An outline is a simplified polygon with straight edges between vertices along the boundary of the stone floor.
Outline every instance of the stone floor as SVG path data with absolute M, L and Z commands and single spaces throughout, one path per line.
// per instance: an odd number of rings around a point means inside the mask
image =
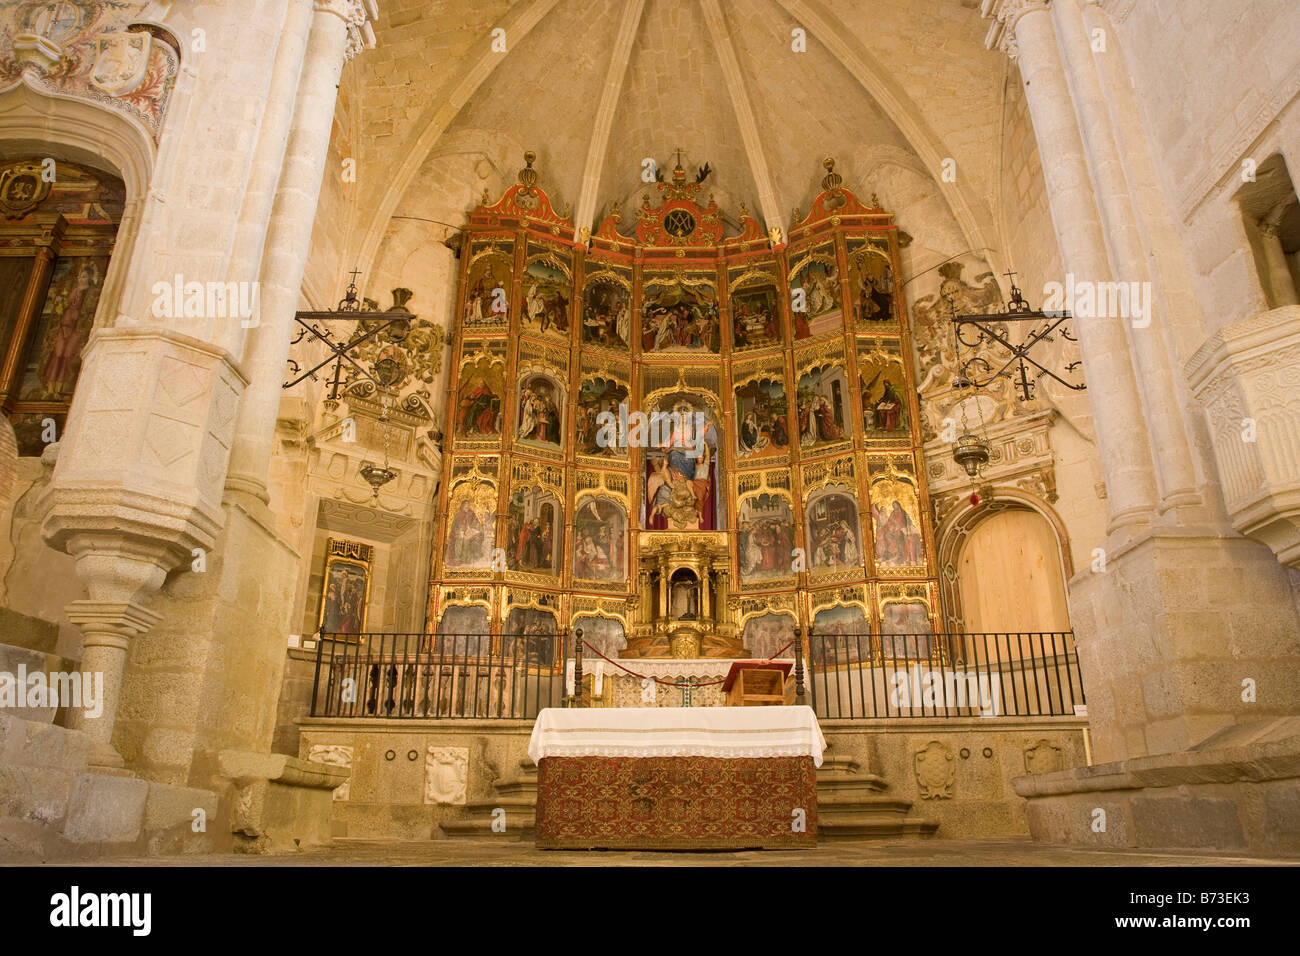
M 163 866 L 526 866 L 978 866 L 997 867 L 1056 866 L 1300 866 L 1300 858 L 1259 858 L 1212 852 L 1172 851 L 1107 851 L 1040 845 L 1026 841 L 957 841 L 841 842 L 822 844 L 812 851 L 747 851 L 711 853 L 605 851 L 579 852 L 538 850 L 530 843 L 450 840 L 415 842 L 340 840 L 331 848 L 285 856 L 218 855 L 190 857 L 112 859 L 102 865 Z

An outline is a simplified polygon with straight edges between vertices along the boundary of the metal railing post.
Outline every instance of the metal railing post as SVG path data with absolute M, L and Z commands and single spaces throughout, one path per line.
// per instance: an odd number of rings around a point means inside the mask
M 795 683 L 796 705 L 805 706 L 805 693 L 803 659 L 804 635 L 806 629 L 811 641 L 811 628 L 797 627 L 796 632 L 795 663 Z
M 575 688 L 574 695 L 577 707 L 584 707 L 583 668 L 583 629 L 579 627 L 574 629 L 575 641 Z

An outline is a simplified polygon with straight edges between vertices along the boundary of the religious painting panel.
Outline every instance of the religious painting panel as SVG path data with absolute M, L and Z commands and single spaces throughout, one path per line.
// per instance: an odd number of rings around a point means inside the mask
M 629 423 L 628 444 L 648 446 L 644 464 L 645 496 L 644 528 L 648 530 L 715 530 L 721 528 L 724 512 L 718 493 L 720 429 L 716 410 L 700 396 L 689 392 L 672 392 L 652 402 L 646 420 Z M 644 437 L 639 440 L 635 425 L 644 427 Z
M 644 299 L 641 330 L 643 351 L 649 353 L 679 352 L 719 354 L 721 347 L 720 321 L 714 284 L 710 280 L 673 277 L 669 279 L 647 279 L 644 285 Z
M 492 241 L 487 243 L 472 243 L 465 292 L 465 302 L 462 318 L 462 329 L 469 330 L 498 329 L 504 331 L 508 320 L 510 291 L 513 268 L 513 243 Z
M 81 353 L 90 335 L 103 281 L 108 265 L 108 257 L 61 258 L 54 267 L 44 305 L 36 324 L 24 364 L 24 374 L 18 392 L 21 400 L 66 401 L 71 398 L 81 365 Z
M 627 455 L 627 444 L 621 437 L 617 424 L 620 418 L 626 418 L 626 405 L 629 391 L 626 385 L 614 379 L 596 376 L 584 379 L 580 386 L 577 398 L 576 442 L 578 454 L 597 457 L 625 459 Z
M 906 380 L 900 349 L 897 344 L 876 339 L 868 349 L 868 340 L 859 340 L 858 364 L 861 387 L 861 407 L 866 434 L 869 439 L 910 439 L 910 419 Z
M 583 632 L 582 637 L 584 644 L 598 650 L 608 658 L 615 659 L 619 656 L 619 652 L 627 646 L 627 640 L 623 623 L 617 619 L 591 615 L 582 615 L 573 620 L 573 629 L 581 628 Z
M 925 569 L 926 556 L 921 527 L 919 498 L 915 484 L 906 477 L 892 471 L 880 477 L 872 479 L 870 490 L 876 569 Z
M 13 332 L 18 320 L 20 306 L 25 296 L 34 260 L 29 257 L 2 257 L 0 261 L 0 348 L 7 353 Z
M 484 356 L 464 363 L 459 374 L 455 428 L 455 437 L 467 439 L 494 439 L 500 436 L 503 424 L 504 378 L 504 365 Z
M 609 497 L 589 495 L 579 500 L 575 508 L 573 573 L 575 578 L 592 581 L 617 582 L 626 580 L 627 550 L 627 513 L 622 504 Z
M 825 244 L 803 255 L 792 255 L 793 265 L 790 270 L 789 279 L 791 294 L 791 314 L 795 339 L 806 339 L 842 329 L 842 314 L 840 274 L 832 245 Z
M 729 293 L 729 308 L 733 350 L 740 351 L 779 346 L 783 341 L 779 303 L 780 294 L 773 277 L 759 270 L 750 270 L 731 282 Z
M 444 552 L 444 565 L 449 568 L 486 569 L 491 568 L 495 539 L 495 526 L 497 491 L 493 483 L 475 478 L 458 484 L 452 490 L 448 504 L 448 520 Z
M 338 634 L 358 634 L 365 631 L 373 550 L 371 546 L 361 543 L 327 538 L 327 551 L 323 577 L 319 621 L 321 633 L 329 635 Z
M 855 324 L 860 328 L 887 328 L 898 321 L 894 305 L 894 272 L 886 238 L 850 240 L 846 247 L 849 265 L 850 293 Z
M 837 605 L 819 610 L 814 614 L 808 652 L 811 666 L 815 669 L 870 659 L 870 625 L 863 607 L 853 604 L 849 605 Z
M 506 554 L 508 569 L 538 574 L 559 576 L 561 568 L 564 530 L 563 507 L 561 501 L 554 493 L 540 488 L 532 487 L 515 490 L 508 507 Z
M 850 490 L 842 486 L 832 486 L 810 494 L 805 510 L 808 548 L 810 553 L 809 570 L 815 574 L 821 570 L 862 567 L 863 559 L 857 503 Z
M 630 277 L 621 270 L 603 269 L 587 276 L 584 285 L 582 307 L 582 344 L 616 349 L 620 351 L 630 349 L 632 341 L 632 298 Z
M 931 637 L 933 629 L 928 605 L 922 600 L 884 602 L 881 608 L 881 640 L 884 657 L 895 659 L 929 659 L 931 652 Z
M 480 605 L 451 605 L 444 610 L 438 625 L 438 637 L 433 651 L 441 655 L 487 654 L 490 650 L 490 616 L 488 608 Z M 447 681 L 449 693 L 451 682 Z
M 793 553 L 795 533 L 793 513 L 789 499 L 785 495 L 763 493 L 745 497 L 740 505 L 738 515 L 738 550 L 741 582 L 745 584 L 791 578 L 793 571 Z
M 793 659 L 795 632 L 797 621 L 792 615 L 776 613 L 765 613 L 748 618 L 745 623 L 743 633 L 743 644 L 752 659 L 760 660 L 783 659 Z
M 547 610 L 531 607 L 514 607 L 509 612 L 502 628 L 502 643 L 503 655 L 506 660 L 518 660 L 524 664 L 547 666 L 555 662 L 560 652 L 558 630 L 554 614 Z
M 553 375 L 546 373 L 527 373 L 520 379 L 520 393 L 518 401 L 518 422 L 517 440 L 555 449 L 561 448 L 563 443 L 563 423 L 562 418 L 566 392 Z
M 844 369 L 840 364 L 828 364 L 809 369 L 799 376 L 797 388 L 798 425 L 800 448 L 810 449 L 843 441 L 849 437 L 851 426 L 849 402 L 850 387 Z
M 530 244 L 528 261 L 525 267 L 521 285 L 523 298 L 521 313 L 521 325 L 525 331 L 534 331 L 567 339 L 569 334 L 571 309 L 570 304 L 573 283 L 571 269 L 553 252 L 548 251 L 541 255 L 533 256 L 534 249 L 545 249 L 540 246 L 535 247 Z
M 778 376 L 754 378 L 735 388 L 736 418 L 739 423 L 737 431 L 737 457 L 741 460 L 788 453 L 790 438 L 790 421 L 784 381 Z

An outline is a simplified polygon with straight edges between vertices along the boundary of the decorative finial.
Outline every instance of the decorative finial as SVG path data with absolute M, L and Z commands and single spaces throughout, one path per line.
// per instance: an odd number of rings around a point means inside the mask
M 536 153 L 530 150 L 524 153 L 524 157 L 526 166 L 518 172 L 518 179 L 519 183 L 527 188 L 534 187 L 538 177 L 537 171 L 533 170 L 532 165 L 536 158 Z
M 877 196 L 874 192 L 871 195 L 871 207 L 874 209 L 879 209 L 883 208 Z
M 823 166 L 827 171 L 827 175 L 823 177 L 821 182 L 823 190 L 833 190 L 839 187 L 843 181 L 842 176 L 834 172 L 835 159 L 828 157 L 823 162 Z

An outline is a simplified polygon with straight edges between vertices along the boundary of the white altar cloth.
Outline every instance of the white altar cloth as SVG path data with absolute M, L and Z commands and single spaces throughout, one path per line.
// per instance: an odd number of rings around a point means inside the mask
M 826 742 L 812 708 L 805 706 L 767 706 L 763 707 L 657 708 L 545 708 L 538 714 L 527 751 L 535 764 L 545 757 L 570 757 L 593 756 L 637 757 L 694 756 L 724 758 L 811 756 L 819 768 Z

